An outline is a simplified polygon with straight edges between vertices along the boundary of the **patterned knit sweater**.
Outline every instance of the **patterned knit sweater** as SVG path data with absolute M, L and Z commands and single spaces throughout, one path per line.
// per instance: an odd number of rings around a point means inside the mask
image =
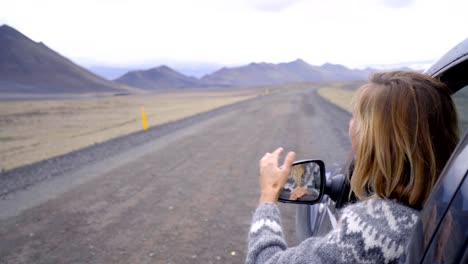
M 419 212 L 394 201 L 377 198 L 372 198 L 345 207 L 341 212 L 337 227 L 322 237 L 312 237 L 304 241 L 297 246 L 292 248 L 287 247 L 280 222 L 280 213 L 276 204 L 266 203 L 259 206 L 255 211 L 248 239 L 248 250 L 246 263 L 250 264 L 257 263 L 396 263 L 405 258 L 405 250 L 408 237 L 417 220 Z

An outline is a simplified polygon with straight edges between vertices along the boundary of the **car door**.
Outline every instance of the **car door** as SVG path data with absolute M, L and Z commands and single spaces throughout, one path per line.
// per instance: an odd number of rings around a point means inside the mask
M 468 176 L 468 135 L 467 133 L 457 147 L 441 175 L 422 211 L 408 245 L 408 258 L 406 263 L 468 263 L 467 247 L 468 239 Z

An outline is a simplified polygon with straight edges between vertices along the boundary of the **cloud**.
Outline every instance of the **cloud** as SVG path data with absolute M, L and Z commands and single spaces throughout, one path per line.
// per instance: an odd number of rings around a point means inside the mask
M 349 66 L 371 64 L 389 64 L 404 61 L 434 60 L 467 36 L 465 27 L 468 23 L 468 17 L 464 13 L 468 6 L 467 0 L 415 0 L 402 9 L 384 5 L 384 0 L 304 0 L 300 1 L 220 0 L 203 0 L 139 1 L 137 6 L 133 2 L 109 0 L 105 1 L 82 0 L 78 2 L 57 0 L 30 1 L 26 9 L 22 1 L 11 0 L 3 2 L 0 11 L 0 20 L 5 21 L 35 41 L 41 41 L 58 52 L 73 59 L 85 59 L 112 64 L 137 64 L 148 61 L 160 62 L 164 60 L 193 61 L 206 61 L 229 65 L 245 64 L 252 61 L 283 62 L 301 58 L 313 64 L 322 64 L 326 62 L 340 63 Z M 433 33 L 441 32 L 443 38 Z M 110 5 L 113 12 L 106 12 Z
M 274 12 L 278 12 L 283 10 L 303 0 L 248 0 L 248 4 L 253 7 L 253 8 L 261 11 Z
M 414 2 L 414 0 L 381 0 L 382 4 L 388 7 L 393 8 L 403 8 L 411 6 Z

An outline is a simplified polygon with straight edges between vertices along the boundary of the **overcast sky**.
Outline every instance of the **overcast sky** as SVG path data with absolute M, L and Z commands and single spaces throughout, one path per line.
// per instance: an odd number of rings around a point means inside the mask
M 339 63 L 351 67 L 373 64 L 389 64 L 412 61 L 432 61 L 468 36 L 468 1 L 456 0 L 342 0 L 179 0 L 151 1 L 85 0 L 75 1 L 53 0 L 30 1 L 12 0 L 0 0 L 0 24 L 7 23 L 36 41 L 41 41 L 58 52 L 80 63 L 93 64 L 125 65 L 159 61 L 205 62 L 232 65 L 253 62 L 285 62 L 301 58 L 314 65 L 319 65 L 325 62 Z

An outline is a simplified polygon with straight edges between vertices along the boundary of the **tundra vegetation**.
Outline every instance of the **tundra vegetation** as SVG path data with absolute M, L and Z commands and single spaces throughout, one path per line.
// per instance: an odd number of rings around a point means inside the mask
M 222 106 L 248 99 L 262 94 L 263 90 L 255 89 L 206 89 L 204 90 L 176 91 L 172 92 L 119 96 L 107 96 L 90 99 L 44 100 L 2 101 L 0 105 L 0 164 L 1 169 L 10 169 L 59 155 L 120 136 L 128 134 L 142 129 L 141 114 L 141 107 L 144 107 L 147 117 L 149 127 L 173 121 Z

